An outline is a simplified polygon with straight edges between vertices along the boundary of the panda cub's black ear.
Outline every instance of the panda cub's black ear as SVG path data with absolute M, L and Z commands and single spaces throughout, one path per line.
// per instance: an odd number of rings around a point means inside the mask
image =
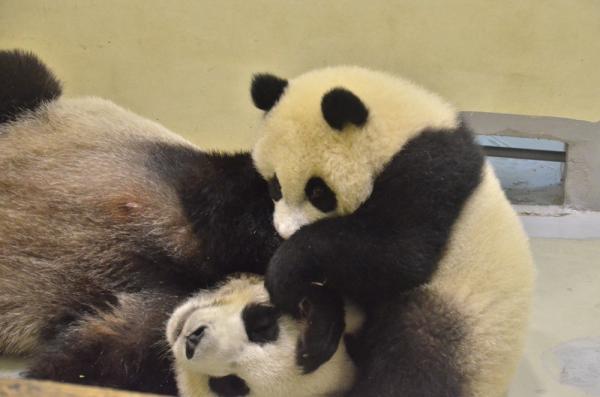
M 22 112 L 36 109 L 44 102 L 58 98 L 61 94 L 61 87 L 60 83 L 53 74 L 36 56 L 31 53 L 19 50 L 0 51 L 0 123 L 16 119 Z
M 337 130 L 341 131 L 347 123 L 351 123 L 357 126 L 362 126 L 366 123 L 368 116 L 368 109 L 358 97 L 349 90 L 342 88 L 334 88 L 322 97 L 321 108 L 324 118 L 331 127 Z
M 251 87 L 251 96 L 256 107 L 265 111 L 269 111 L 277 102 L 283 93 L 288 84 L 287 80 L 278 77 L 271 74 L 262 73 L 264 74 L 254 74 Z

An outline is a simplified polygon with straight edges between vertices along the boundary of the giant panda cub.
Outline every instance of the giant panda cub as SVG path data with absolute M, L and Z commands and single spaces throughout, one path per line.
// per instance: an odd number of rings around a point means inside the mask
M 249 153 L 230 154 L 206 153 L 162 126 L 98 97 L 64 98 L 59 81 L 36 56 L 22 51 L 0 51 L 0 354 L 32 355 L 30 377 L 165 393 L 176 392 L 162 324 L 179 301 L 200 288 L 210 286 L 232 272 L 263 272 L 280 239 L 272 225 L 273 206 L 265 180 L 256 172 Z
M 303 397 L 336 396 L 351 388 L 356 368 L 346 352 L 345 344 L 340 342 L 331 359 L 309 374 L 305 374 L 297 364 L 298 345 L 303 334 L 302 328 L 306 326 L 306 319 L 298 320 L 282 313 L 269 303 L 268 296 L 261 276 L 239 275 L 228 280 L 215 289 L 203 291 L 189 299 L 175 310 L 167 325 L 167 337 L 175 359 L 175 369 L 179 391 L 182 397 L 239 397 L 243 396 L 278 397 Z M 349 305 L 345 309 L 345 333 L 351 334 L 359 328 L 363 320 L 362 315 L 356 308 Z M 328 295 L 320 299 L 332 299 Z M 319 302 L 315 299 L 311 305 Z
M 495 397 L 504 394 L 519 360 L 530 306 L 533 281 L 533 265 L 525 235 L 489 164 L 485 162 L 470 130 L 450 104 L 421 87 L 401 78 L 357 67 L 334 67 L 310 72 L 289 81 L 269 74 L 261 74 L 254 77 L 251 92 L 255 105 L 266 113 L 262 123 L 262 136 L 253 150 L 254 164 L 269 183 L 275 204 L 274 226 L 286 240 L 271 259 L 266 275 L 266 285 L 273 303 L 282 310 L 297 316 L 304 297 L 316 284 L 345 296 L 366 310 L 366 322 L 354 345 L 359 377 L 348 396 L 428 396 Z M 311 332 L 311 328 L 330 329 L 320 323 L 338 321 L 339 317 L 318 316 L 306 331 L 306 350 L 299 358 L 310 357 L 318 363 L 326 360 L 334 349 L 312 348 L 311 338 L 337 347 L 339 334 Z M 308 372 L 319 366 L 304 367 Z

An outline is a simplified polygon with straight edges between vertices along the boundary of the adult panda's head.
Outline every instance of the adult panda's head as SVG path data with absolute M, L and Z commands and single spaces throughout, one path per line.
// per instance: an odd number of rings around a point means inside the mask
M 445 129 L 457 127 L 457 112 L 439 97 L 412 83 L 387 74 L 357 67 L 342 66 L 312 71 L 289 81 L 269 74 L 257 74 L 253 79 L 251 93 L 255 105 L 265 112 L 261 137 L 254 148 L 253 156 L 257 169 L 270 183 L 271 196 L 275 202 L 274 225 L 285 239 L 302 226 L 324 217 L 349 214 L 355 211 L 371 194 L 375 178 L 407 141 L 427 128 Z
M 355 369 L 342 342 L 332 358 L 313 372 L 306 374 L 297 363 L 297 350 L 302 331 L 306 325 L 303 321 L 281 313 L 269 303 L 269 297 L 260 276 L 240 275 L 230 279 L 216 289 L 203 291 L 188 300 L 175 310 L 167 325 L 167 338 L 175 359 L 175 368 L 180 394 L 185 397 L 214 395 L 223 396 L 270 396 L 307 397 L 317 395 L 331 395 L 348 389 L 352 383 Z M 362 323 L 362 316 L 355 308 L 348 306 L 346 312 L 346 332 L 355 332 Z
M 52 101 L 60 97 L 62 92 L 60 83 L 48 68 L 36 57 L 30 53 L 18 50 L 0 51 L 0 124 L 15 120 L 25 113 L 33 111 L 45 103 Z

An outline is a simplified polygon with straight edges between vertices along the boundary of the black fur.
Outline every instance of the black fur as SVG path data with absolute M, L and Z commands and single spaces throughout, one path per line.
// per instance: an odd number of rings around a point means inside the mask
M 169 268 L 185 273 L 185 278 L 196 286 L 211 286 L 225 275 L 236 272 L 264 274 L 265 265 L 281 241 L 272 225 L 273 204 L 268 193 L 268 185 L 255 169 L 249 153 L 230 155 L 215 153 L 205 153 L 186 147 L 171 145 L 154 145 L 149 148 L 148 168 L 160 176 L 163 183 L 171 185 L 177 192 L 188 218 L 198 239 L 202 244 L 201 256 L 187 259 L 183 262 Z
M 257 108 L 268 112 L 277 102 L 283 93 L 288 84 L 287 80 L 275 76 L 270 74 L 256 74 L 253 78 L 251 86 L 251 95 L 254 103 Z
M 234 375 L 228 375 L 228 376 L 216 378 L 214 377 L 209 379 L 209 386 L 212 392 L 216 394 L 220 397 L 242 397 L 249 394 L 250 390 L 245 381 L 242 379 Z
M 0 123 L 15 120 L 22 112 L 34 110 L 44 102 L 58 98 L 61 94 L 61 85 L 49 69 L 33 54 L 18 50 L 0 51 Z
M 273 175 L 275 176 L 268 182 L 269 186 L 269 192 L 270 196 L 273 201 L 278 201 L 282 198 L 282 194 L 280 182 L 279 181 L 277 175 Z
M 338 343 L 345 327 L 344 310 L 344 300 L 332 290 L 318 285 L 311 285 L 307 295 L 300 305 L 301 314 L 305 319 L 308 325 L 298 342 L 296 353 L 296 361 L 305 374 L 315 371 L 322 364 L 330 359 L 338 349 Z
M 260 344 L 263 344 L 276 341 L 279 335 L 279 327 L 278 323 L 281 313 L 274 306 L 262 304 L 250 304 L 245 307 L 242 313 L 242 318 L 248 338 L 252 342 Z
M 398 295 L 384 304 L 372 308 L 362 333 L 356 337 L 356 343 L 348 345 L 352 356 L 360 365 L 356 383 L 347 397 L 394 396 L 429 397 L 456 397 L 465 396 L 463 388 L 464 375 L 459 366 L 460 353 L 457 348 L 466 336 L 463 317 L 440 298 L 426 292 L 416 290 Z
M 35 356 L 24 376 L 31 378 L 133 390 L 154 393 L 176 395 L 177 391 L 174 376 L 171 369 L 172 360 L 167 342 L 164 338 L 165 324 L 171 312 L 183 297 L 178 294 L 162 291 L 127 294 L 127 301 L 121 302 L 110 309 L 83 316 L 67 327 L 53 339 L 48 341 L 44 350 Z
M 205 331 L 207 327 L 202 325 L 189 335 L 186 336 L 186 357 L 189 361 L 195 354 L 195 350 L 200 341 L 203 339 Z
M 108 311 L 118 304 L 118 299 L 114 292 L 97 285 L 91 280 L 86 280 L 88 288 L 87 293 L 70 296 L 68 300 L 61 305 L 62 309 L 46 323 L 46 325 L 41 331 L 42 340 L 51 340 L 57 337 L 75 322 L 84 316 L 97 314 L 103 311 Z
M 369 112 L 367 108 L 359 98 L 349 90 L 342 88 L 334 88 L 323 96 L 321 104 L 322 113 L 325 119 L 330 126 L 335 129 L 341 131 L 347 123 L 351 123 L 359 127 L 363 126 L 367 121 Z
M 337 205 L 337 201 L 335 193 L 332 191 L 322 178 L 318 177 L 311 177 L 307 182 L 305 188 L 305 195 L 312 205 L 324 213 L 330 212 L 336 209 Z
M 392 317 L 382 318 L 374 317 L 370 311 L 383 305 L 398 314 L 403 311 L 402 305 L 391 307 L 401 293 L 423 284 L 430 280 L 443 254 L 452 228 L 466 201 L 480 182 L 483 163 L 483 157 L 478 146 L 473 141 L 472 134 L 464 124 L 452 131 L 426 130 L 410 141 L 395 156 L 376 179 L 372 193 L 363 205 L 351 215 L 325 219 L 303 227 L 282 244 L 271 260 L 266 276 L 266 285 L 273 303 L 287 312 L 297 313 L 299 304 L 309 293 L 311 282 L 325 280 L 326 286 L 360 304 L 366 309 L 368 321 L 373 328 L 393 326 Z M 395 349 L 394 343 L 380 338 L 382 348 Z M 406 394 L 399 387 L 397 395 Z M 365 371 L 370 371 L 368 360 Z

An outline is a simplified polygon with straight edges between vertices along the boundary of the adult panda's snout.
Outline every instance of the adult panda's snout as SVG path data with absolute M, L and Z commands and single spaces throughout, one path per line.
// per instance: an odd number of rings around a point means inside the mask
M 196 348 L 201 341 L 205 334 L 206 326 L 201 326 L 186 337 L 185 344 L 185 353 L 188 360 L 193 358 Z

